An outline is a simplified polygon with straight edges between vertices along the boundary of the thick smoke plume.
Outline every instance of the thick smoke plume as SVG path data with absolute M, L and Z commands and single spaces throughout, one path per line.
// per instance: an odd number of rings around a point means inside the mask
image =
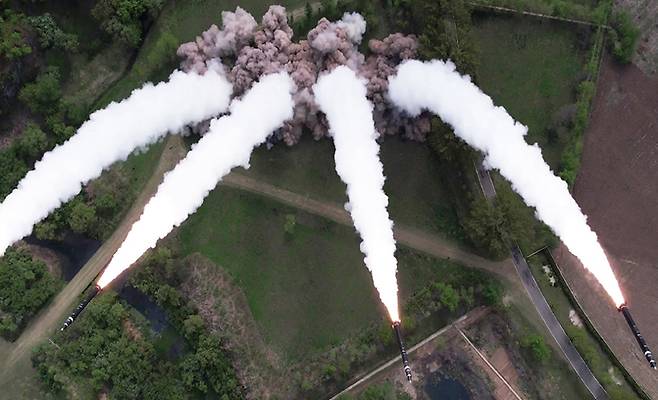
M 357 13 L 345 13 L 341 20 L 332 23 L 323 17 L 308 34 L 305 40 L 293 42 L 293 32 L 287 21 L 286 10 L 280 6 L 270 6 L 259 27 L 252 16 L 238 6 L 235 12 L 222 12 L 222 28 L 213 25 L 193 42 L 186 43 L 180 46 L 177 53 L 183 60 L 181 65 L 184 70 L 205 71 L 208 64 L 219 58 L 227 67 L 227 73 L 238 94 L 247 90 L 254 81 L 264 74 L 285 70 L 290 74 L 296 85 L 294 96 L 295 107 L 293 118 L 285 123 L 283 129 L 277 132 L 277 137 L 289 145 L 297 144 L 305 128 L 311 132 L 314 138 L 319 139 L 325 136 L 328 126 L 315 101 L 312 87 L 320 73 L 331 70 L 340 65 L 346 65 L 368 81 L 368 99 L 375 104 L 375 122 L 378 133 L 391 135 L 402 133 L 407 139 L 424 140 L 430 128 L 429 119 L 426 114 L 412 118 L 391 105 L 386 96 L 389 76 L 395 73 L 395 67 L 403 60 L 413 58 L 417 51 L 417 41 L 413 35 L 392 34 L 383 40 L 370 40 L 369 45 L 371 55 L 367 58 L 359 52 L 358 47 L 366 30 L 365 20 Z
M 399 321 L 396 274 L 397 262 L 394 255 L 396 247 L 393 235 L 393 224 L 387 211 L 388 199 L 383 189 L 384 181 L 383 167 L 379 157 L 379 146 L 376 140 L 379 135 L 376 131 L 372 115 L 373 107 L 366 97 L 367 92 L 366 83 L 357 77 L 352 70 L 341 66 L 329 74 L 321 76 L 314 88 L 316 99 L 322 110 L 327 116 L 335 146 L 335 161 L 337 173 L 346 184 L 349 203 L 345 205 L 352 217 L 356 229 L 362 237 L 361 250 L 365 255 L 365 264 L 371 272 L 375 286 L 393 321 Z
M 264 77 L 247 92 L 242 99 L 236 99 L 231 103 L 229 115 L 211 121 L 209 130 L 175 168 L 166 175 L 155 196 L 151 198 L 139 220 L 133 226 L 124 242 L 115 254 L 98 283 L 102 288 L 136 261 L 148 249 L 154 247 L 159 239 L 163 238 L 175 227 L 179 225 L 201 205 L 204 199 L 223 177 L 233 168 L 240 165 L 247 168 L 253 148 L 264 142 L 270 134 L 292 116 L 293 104 L 291 93 L 294 87 L 292 79 L 284 72 Z
M 80 192 L 82 185 L 99 176 L 102 171 L 118 160 L 125 160 L 132 151 L 155 142 L 166 134 L 179 132 L 188 124 L 194 124 L 226 110 L 232 90 L 230 84 L 222 74 L 210 68 L 204 75 L 176 71 L 170 77 L 168 82 L 155 85 L 149 83 L 134 91 L 130 97 L 118 103 L 112 103 L 104 109 L 94 112 L 73 137 L 63 144 L 48 152 L 20 182 L 17 188 L 7 196 L 0 206 L 0 255 L 14 242 L 30 234 L 34 225 L 46 217 L 49 213 Z
M 514 190 L 519 193 L 526 203 L 536 209 L 536 215 L 554 231 L 568 248 L 599 281 L 609 294 L 617 306 L 623 303 L 624 299 L 608 260 L 595 234 L 587 224 L 587 219 L 571 195 L 565 182 L 553 174 L 550 168 L 545 162 L 537 145 L 528 145 L 524 139 L 528 128 L 514 121 L 504 108 L 495 106 L 490 98 L 471 82 L 469 77 L 460 75 L 451 62 L 434 61 L 430 62 L 408 61 L 401 65 L 396 76 L 390 80 L 389 94 L 393 102 L 411 114 L 418 114 L 423 109 L 428 109 L 452 126 L 456 135 L 485 154 L 487 167 L 498 169 L 502 175 L 510 181 Z

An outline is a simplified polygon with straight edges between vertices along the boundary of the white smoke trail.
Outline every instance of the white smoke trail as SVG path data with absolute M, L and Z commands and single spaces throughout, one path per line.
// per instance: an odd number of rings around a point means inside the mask
M 396 248 L 392 228 L 393 224 L 387 211 L 388 199 L 383 190 L 384 180 L 383 167 L 379 158 L 379 146 L 375 139 L 379 136 L 375 129 L 372 115 L 373 107 L 366 97 L 367 91 L 365 81 L 361 80 L 348 67 L 340 66 L 329 74 L 321 77 L 313 88 L 316 100 L 328 119 L 335 146 L 335 160 L 337 173 L 346 184 L 349 203 L 345 205 L 352 217 L 356 229 L 362 237 L 361 250 L 365 255 L 365 264 L 371 272 L 374 284 L 393 321 L 399 321 L 396 274 L 397 264 L 394 254 Z
M 229 102 L 232 88 L 224 76 L 210 69 L 206 74 L 175 72 L 171 75 L 168 82 L 155 85 L 149 83 L 134 91 L 130 97 L 118 103 L 112 103 L 104 109 L 94 112 L 73 137 L 46 154 L 20 182 L 15 190 L 7 196 L 0 206 L 0 255 L 14 242 L 30 234 L 34 225 L 43 219 L 53 210 L 76 195 L 86 183 L 100 175 L 102 171 L 118 160 L 125 160 L 133 150 L 155 142 L 168 132 L 176 133 L 189 124 L 197 123 L 225 111 Z
M 178 165 L 166 175 L 156 194 L 145 207 L 140 219 L 136 222 L 99 280 L 98 285 L 103 287 L 131 265 L 147 250 L 154 247 L 159 239 L 164 238 L 174 227 L 178 226 L 202 204 L 204 199 L 223 177 L 233 168 L 241 165 L 247 168 L 253 148 L 264 142 L 273 131 L 282 125 L 284 121 L 292 117 L 293 103 L 291 94 L 294 84 L 287 74 L 283 72 L 266 76 L 241 98 L 234 100 L 230 106 L 231 114 L 212 121 L 209 130 Z
M 452 62 L 432 61 L 427 63 L 408 61 L 399 66 L 397 76 L 390 79 L 389 96 L 395 104 L 414 115 L 425 109 L 432 111 L 453 127 L 456 135 L 486 155 L 485 161 L 488 167 L 495 168 L 510 181 L 514 190 L 519 193 L 527 204 L 535 208 L 537 217 L 548 225 L 560 238 L 567 247 L 599 281 L 609 294 L 617 306 L 623 303 L 624 299 L 608 260 L 595 234 L 587 224 L 587 219 L 569 192 L 567 184 L 553 173 L 542 157 L 540 148 L 535 144 L 530 146 L 523 140 L 528 128 L 514 121 L 502 107 L 496 107 L 490 98 L 471 82 L 469 76 L 460 76 Z

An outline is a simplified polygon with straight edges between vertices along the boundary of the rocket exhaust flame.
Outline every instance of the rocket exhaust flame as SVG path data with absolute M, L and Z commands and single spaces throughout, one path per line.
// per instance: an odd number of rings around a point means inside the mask
M 371 274 L 382 301 L 389 313 L 392 321 L 399 321 L 396 274 L 397 262 L 394 255 L 396 247 L 392 229 L 393 225 L 387 210 L 388 198 L 383 190 L 384 180 L 383 167 L 379 157 L 379 146 L 376 140 L 379 135 L 375 130 L 372 113 L 373 107 L 366 97 L 367 89 L 364 81 L 358 78 L 354 72 L 345 66 L 341 66 L 320 78 L 313 88 L 316 100 L 328 119 L 335 146 L 335 164 L 338 175 L 347 185 L 348 202 L 345 207 L 350 213 L 356 229 L 362 238 L 361 249 L 365 256 L 364 261 Z
M 291 92 L 294 84 L 286 72 L 282 72 L 265 76 L 242 97 L 231 102 L 230 114 L 214 120 L 210 124 L 210 129 L 175 168 L 167 173 L 156 194 L 150 199 L 138 221 L 132 227 L 126 238 L 99 280 L 99 284 L 102 288 L 138 260 L 145 251 L 155 246 L 158 240 L 165 237 L 172 229 L 185 221 L 203 202 L 205 198 L 223 176 L 229 173 L 234 167 L 241 166 L 247 167 L 253 148 L 264 142 L 270 134 L 292 116 L 293 102 Z
M 623 315 L 637 342 L 639 346 L 651 368 L 656 369 L 657 367 L 655 359 L 654 359 L 651 351 L 646 343 L 637 326 L 634 320 L 631 315 L 630 310 L 625 303 L 620 305 L 618 309 Z
M 490 97 L 483 93 L 469 78 L 458 73 L 453 63 L 435 60 L 427 63 L 413 60 L 402 63 L 399 67 L 397 75 L 389 79 L 389 96 L 394 103 L 412 115 L 417 115 L 426 108 L 452 126 L 456 135 L 486 155 L 485 163 L 488 167 L 498 169 L 503 176 L 511 182 L 513 188 L 523 199 L 527 205 L 535 208 L 536 216 L 550 227 L 568 248 L 597 279 L 618 307 L 624 303 L 624 298 L 609 262 L 595 234 L 587 224 L 587 219 L 571 195 L 567 184 L 553 173 L 542 157 L 540 148 L 536 145 L 528 145 L 524 138 L 528 128 L 516 122 L 502 107 L 496 107 Z
M 411 370 L 409 365 L 408 358 L 401 334 L 401 325 L 400 321 L 395 321 L 392 325 L 392 327 L 395 332 L 397 342 L 399 347 L 401 358 L 403 365 L 403 369 L 407 379 L 409 383 L 412 381 L 412 377 Z
M 63 331 L 66 329 L 74 322 L 87 306 L 102 290 L 101 286 L 95 285 L 93 289 L 80 303 L 76 308 L 65 321 L 59 331 Z

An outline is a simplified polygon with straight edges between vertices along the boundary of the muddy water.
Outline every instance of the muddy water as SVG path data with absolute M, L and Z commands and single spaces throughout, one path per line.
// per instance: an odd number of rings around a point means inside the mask
M 62 278 L 66 281 L 70 281 L 87 262 L 101 246 L 102 242 L 94 239 L 90 239 L 81 235 L 70 233 L 65 236 L 63 240 L 59 241 L 49 240 L 40 240 L 31 235 L 24 240 L 31 245 L 35 245 L 49 249 L 56 253 L 60 262 Z
M 459 381 L 446 377 L 431 377 L 425 385 L 425 392 L 430 400 L 469 400 L 471 399 L 465 386 Z

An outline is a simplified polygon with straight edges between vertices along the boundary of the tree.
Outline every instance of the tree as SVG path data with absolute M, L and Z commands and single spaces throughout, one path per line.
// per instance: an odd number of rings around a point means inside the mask
M 458 291 L 453 288 L 451 284 L 443 284 L 440 290 L 439 298 L 442 305 L 448 308 L 452 313 L 456 310 L 459 304 L 460 298 Z
M 33 260 L 30 254 L 23 250 L 17 250 L 10 248 L 0 260 L 0 313 L 3 317 L 0 323 L 0 334 L 8 338 L 12 338 L 31 316 L 35 314 L 50 298 L 60 288 L 60 281 L 56 279 L 49 273 L 44 262 L 37 260 Z
M 196 343 L 199 337 L 203 333 L 205 329 L 205 325 L 203 320 L 198 314 L 194 314 L 185 319 L 183 326 L 183 333 L 185 337 L 188 341 L 192 343 Z
M 96 211 L 94 207 L 78 200 L 74 200 L 74 204 L 71 207 L 69 225 L 72 230 L 77 233 L 89 233 L 96 222 Z
M 92 16 L 98 20 L 102 29 L 119 41 L 136 48 L 142 40 L 142 22 L 155 17 L 164 4 L 164 0 L 98 0 L 92 10 Z
M 11 148 L 0 151 L 0 199 L 4 199 L 16 186 L 28 171 L 28 167 L 24 160 L 18 157 L 15 149 Z
M 612 52 L 616 59 L 621 63 L 626 64 L 630 62 L 633 56 L 640 33 L 639 29 L 633 24 L 631 18 L 627 12 L 622 12 L 613 15 L 611 22 L 614 30 L 611 31 L 611 36 Z
M 76 51 L 79 45 L 78 39 L 75 34 L 68 34 L 63 31 L 52 16 L 51 14 L 45 12 L 45 14 L 28 18 L 29 22 L 38 34 L 40 46 L 44 49 L 54 47 L 69 51 Z
M 3 57 L 9 60 L 17 59 L 31 53 L 32 49 L 26 39 L 27 33 L 24 14 L 16 13 L 10 9 L 6 9 L 0 17 L 0 61 Z
M 21 137 L 16 144 L 16 150 L 18 155 L 24 159 L 32 161 L 36 160 L 48 147 L 48 140 L 45 133 L 33 122 L 29 122 L 26 126 Z
M 54 240 L 58 238 L 57 226 L 53 222 L 44 220 L 39 223 L 35 225 L 34 232 L 37 239 L 42 240 Z
M 520 344 L 523 349 L 529 350 L 534 359 L 539 362 L 543 362 L 547 361 L 550 357 L 551 353 L 550 349 L 546 343 L 541 335 L 537 334 L 527 334 L 521 338 Z
M 471 242 L 475 247 L 484 251 L 497 258 L 501 258 L 506 255 L 508 250 L 501 236 L 501 228 L 504 224 L 504 220 L 505 216 L 500 208 L 490 205 L 483 197 L 473 201 L 469 215 L 463 219 L 462 223 L 464 230 Z
M 233 370 L 228 359 L 226 359 L 218 339 L 210 336 L 202 336 L 200 340 L 195 352 L 186 356 L 181 365 L 181 376 L 186 387 L 190 390 L 207 393 L 211 390 L 215 392 L 218 397 L 226 396 L 231 399 L 239 399 L 243 397 L 240 391 L 238 383 Z
M 46 71 L 38 76 L 34 82 L 25 85 L 21 90 L 19 94 L 19 99 L 34 112 L 45 115 L 49 115 L 57 111 L 59 107 L 59 101 L 62 95 L 60 81 L 60 76 L 58 68 L 54 67 L 49 67 Z

